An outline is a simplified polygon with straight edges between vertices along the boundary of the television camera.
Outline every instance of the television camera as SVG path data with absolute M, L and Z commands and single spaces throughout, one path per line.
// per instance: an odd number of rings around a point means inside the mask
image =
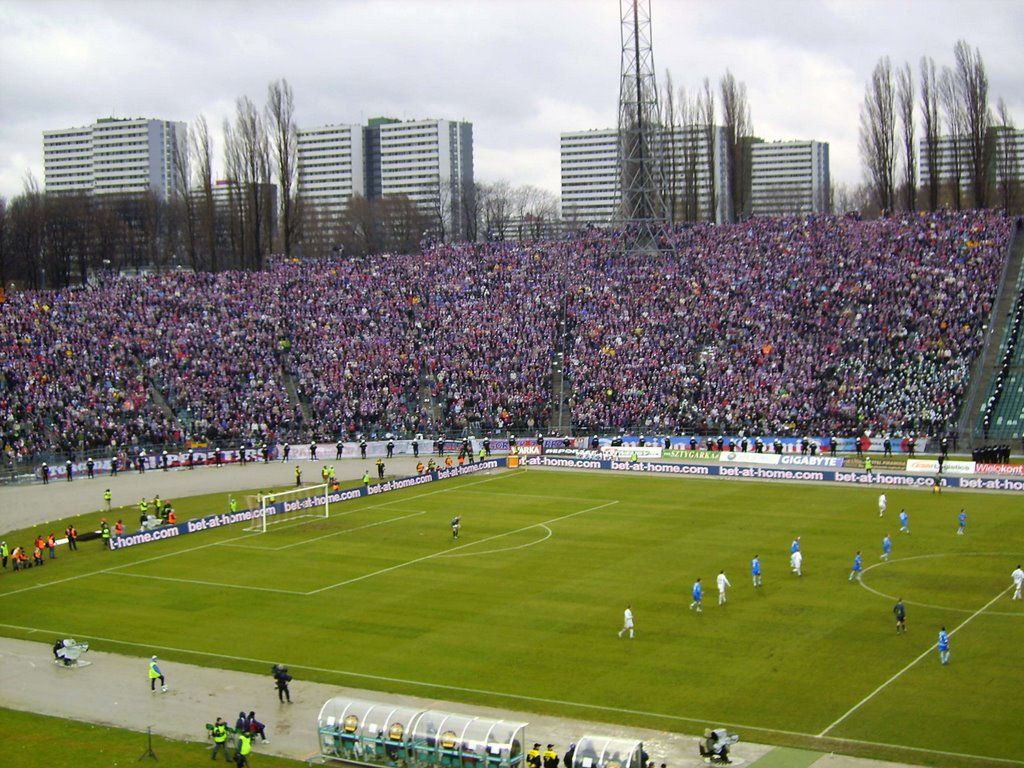
M 65 667 L 82 666 L 88 663 L 80 661 L 80 657 L 90 648 L 87 642 L 80 642 L 70 639 L 58 639 L 55 643 L 53 649 L 55 663 L 60 664 Z
M 728 756 L 730 747 L 739 741 L 739 736 L 728 732 L 724 727 L 714 729 L 706 729 L 703 737 L 699 742 L 699 748 L 700 756 L 706 764 L 727 764 L 731 762 Z

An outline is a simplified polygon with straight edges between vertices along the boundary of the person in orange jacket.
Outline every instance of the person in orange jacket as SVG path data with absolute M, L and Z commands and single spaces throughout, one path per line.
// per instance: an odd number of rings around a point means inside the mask
M 50 559 L 55 559 L 55 549 L 56 545 L 55 538 L 54 534 L 52 532 L 47 536 L 46 543 L 46 547 L 48 551 L 48 555 Z

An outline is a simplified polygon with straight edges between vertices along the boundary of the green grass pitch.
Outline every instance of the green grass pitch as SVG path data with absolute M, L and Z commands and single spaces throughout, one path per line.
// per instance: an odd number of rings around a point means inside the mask
M 1024 504 L 1019 496 L 888 489 L 888 513 L 879 518 L 876 489 L 520 470 L 465 478 L 332 506 L 330 518 L 284 521 L 263 535 L 235 526 L 110 553 L 91 541 L 59 569 L 34 569 L 0 584 L 1 633 L 22 638 L 38 631 L 89 640 L 95 648 L 143 655 L 159 648 L 162 658 L 265 673 L 275 661 L 288 664 L 296 678 L 458 701 L 692 733 L 725 724 L 748 740 L 849 752 L 923 763 L 957 765 L 974 756 L 1018 763 L 1024 753 L 1021 694 L 1024 689 L 1024 601 L 1011 601 L 1010 572 L 1024 557 Z M 933 646 L 941 625 L 951 631 L 951 665 L 941 666 Z M 908 605 L 907 634 L 897 636 L 891 608 L 900 595 Z M 790 542 L 801 536 L 804 576 L 796 577 L 788 568 Z M 692 583 L 699 575 L 706 587 L 702 615 L 688 610 Z M 727 605 L 719 608 L 714 579 L 723 568 L 732 583 Z M 627 603 L 635 614 L 636 639 L 617 637 Z M 847 580 L 856 550 L 864 553 L 863 586 Z M 765 586 L 755 591 L 749 577 L 752 556 L 761 557 Z M 38 610 L 49 601 L 88 608 L 54 614 Z M 888 532 L 894 540 L 891 561 L 881 562 L 881 539 Z M 960 507 L 968 511 L 967 536 L 955 535 Z M 900 508 L 909 511 L 911 535 L 898 533 Z M 461 537 L 453 541 L 449 524 L 456 513 L 462 517 Z M 177 505 L 181 519 L 190 516 L 184 498 Z M 219 512 L 224 494 L 209 499 Z

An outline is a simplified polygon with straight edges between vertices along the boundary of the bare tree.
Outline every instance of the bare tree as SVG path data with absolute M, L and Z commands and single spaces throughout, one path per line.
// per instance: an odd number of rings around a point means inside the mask
M 197 231 L 199 224 L 197 213 L 197 202 L 193 187 L 192 142 L 187 131 L 185 136 L 177 137 L 172 146 L 175 174 L 175 195 L 180 208 L 185 252 L 192 271 L 200 271 L 197 243 L 198 237 Z
M 959 40 L 954 47 L 957 91 L 964 111 L 966 133 L 969 147 L 968 166 L 975 208 L 985 208 L 988 204 L 991 160 L 993 148 L 990 135 L 992 115 L 988 102 L 988 79 L 980 53 L 977 48 L 972 49 L 965 41 Z
M 939 80 L 939 92 L 946 124 L 947 140 L 950 146 L 949 159 L 949 173 L 945 175 L 951 189 L 952 201 L 955 209 L 960 211 L 963 207 L 962 191 L 963 186 L 966 115 L 964 113 L 963 105 L 958 96 L 955 74 L 947 67 L 943 67 Z
M 23 182 L 23 192 L 11 200 L 8 213 L 7 240 L 10 251 L 10 277 L 22 281 L 28 288 L 37 289 L 45 287 L 45 274 L 42 267 L 43 239 L 43 199 L 35 179 L 30 173 L 26 173 Z
M 461 208 L 463 213 L 466 229 L 466 239 L 470 242 L 475 242 L 478 236 L 480 212 L 478 185 L 474 183 L 471 185 L 466 185 L 462 187 L 462 204 Z
M 895 89 L 889 57 L 883 57 L 876 65 L 871 78 L 865 89 L 865 95 L 860 114 L 860 150 L 870 183 L 874 189 L 876 201 L 881 212 L 892 211 L 894 206 L 896 143 L 895 108 Z
M 7 239 L 9 230 L 8 225 L 9 218 L 8 213 L 7 199 L 0 195 L 0 298 L 2 298 L 7 284 L 9 249 Z
M 924 145 L 923 150 L 927 157 L 928 177 L 926 181 L 928 192 L 928 210 L 934 211 L 938 209 L 941 180 L 939 165 L 939 137 L 941 129 L 939 106 L 940 98 L 940 87 L 934 60 L 923 56 L 920 63 L 920 74 L 921 96 L 920 105 Z
M 745 84 L 737 82 L 732 74 L 727 70 L 721 81 L 722 109 L 728 166 L 728 192 L 732 205 L 732 221 L 737 220 L 748 212 L 749 204 L 750 161 L 749 150 L 753 131 L 747 99 Z
M 697 98 L 696 119 L 701 128 L 706 149 L 706 176 L 707 220 L 711 222 L 717 222 L 718 195 L 717 182 L 715 170 L 716 137 L 715 118 L 715 95 L 709 78 L 704 77 L 701 93 Z
M 273 214 L 272 197 L 269 193 L 271 167 L 269 144 L 264 117 L 248 97 L 241 97 L 236 102 L 235 128 L 225 131 L 228 154 L 230 158 L 228 165 L 235 172 L 229 180 L 238 185 L 242 218 L 241 267 L 247 269 L 262 269 L 272 233 L 272 220 Z
M 208 125 L 204 116 L 199 114 L 190 133 L 192 154 L 195 159 L 194 173 L 196 186 L 199 191 L 199 198 L 196 204 L 196 209 L 198 220 L 198 229 L 201 233 L 205 252 L 205 267 L 214 272 L 218 270 L 218 260 L 216 211 L 213 190 L 213 145 Z
M 64 288 L 72 283 L 72 269 L 76 254 L 76 247 L 82 242 L 75 230 L 85 222 L 83 195 L 68 194 L 66 195 L 48 195 L 43 198 L 44 219 L 43 256 L 47 279 L 47 288 Z
M 997 115 L 999 124 L 998 135 L 995 142 L 995 166 L 997 178 L 997 190 L 1000 206 L 1006 211 L 1012 213 L 1018 212 L 1020 192 L 1021 157 L 1015 150 L 1015 141 L 1016 127 L 1005 102 L 1001 97 L 997 104 Z
M 915 93 L 913 76 L 911 66 L 907 63 L 896 71 L 897 83 L 897 96 L 904 163 L 903 198 L 906 210 L 911 211 L 917 210 L 917 172 L 914 117 Z
M 678 189 L 677 141 L 678 137 L 674 86 L 671 72 L 666 69 L 665 78 L 665 87 L 662 99 L 664 139 L 661 143 L 664 155 L 665 169 L 664 180 L 665 188 L 661 194 L 666 203 L 670 223 L 675 223 L 677 219 Z
M 267 117 L 272 137 L 274 168 L 280 189 L 280 238 L 284 255 L 288 257 L 297 238 L 300 220 L 296 210 L 298 201 L 297 188 L 297 128 L 294 122 L 294 103 L 292 89 L 285 79 L 270 83 L 268 90 Z
M 378 229 L 374 207 L 368 199 L 361 195 L 355 194 L 348 201 L 342 218 L 343 222 L 343 230 L 342 243 L 346 252 L 355 255 L 361 255 L 376 252 L 379 246 Z
M 433 186 L 437 190 L 430 201 L 431 216 L 434 234 L 439 242 L 447 242 L 449 237 L 448 224 L 451 220 L 453 211 L 452 189 L 450 184 L 445 183 L 444 179 L 437 175 Z
M 511 223 L 513 207 L 511 185 L 506 181 L 499 181 L 492 184 L 479 184 L 477 188 L 480 200 L 480 208 L 482 215 L 485 238 L 489 240 L 505 240 Z
M 388 195 L 374 202 L 377 221 L 383 235 L 382 249 L 389 252 L 402 253 L 412 253 L 418 249 L 422 234 L 427 224 L 424 214 L 420 207 L 406 195 Z

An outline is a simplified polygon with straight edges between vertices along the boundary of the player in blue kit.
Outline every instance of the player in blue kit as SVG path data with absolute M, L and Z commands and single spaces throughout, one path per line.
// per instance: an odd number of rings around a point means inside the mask
M 947 665 L 949 662 L 950 654 L 949 637 L 945 627 L 942 627 L 939 633 L 937 646 L 939 653 L 940 661 L 943 665 Z
M 855 578 L 859 581 L 861 580 L 862 562 L 862 555 L 860 551 L 858 551 L 855 556 L 852 569 L 849 579 L 852 583 Z
M 692 610 L 695 608 L 698 613 L 702 612 L 702 589 L 701 578 L 698 577 L 692 588 L 692 594 L 693 600 L 688 608 Z
M 967 515 L 964 509 L 961 510 L 958 516 L 958 520 L 959 526 L 956 532 L 959 536 L 965 534 L 967 519 Z
M 899 515 L 900 525 L 900 531 L 908 534 L 910 533 L 909 528 L 909 518 L 908 514 L 905 509 L 902 509 Z
M 762 579 L 761 564 L 758 556 L 755 556 L 752 561 L 751 566 L 752 578 L 754 587 L 757 588 L 762 586 Z
M 881 556 L 881 560 L 886 561 L 889 559 L 892 544 L 891 539 L 889 534 L 886 534 L 882 541 L 883 552 Z

